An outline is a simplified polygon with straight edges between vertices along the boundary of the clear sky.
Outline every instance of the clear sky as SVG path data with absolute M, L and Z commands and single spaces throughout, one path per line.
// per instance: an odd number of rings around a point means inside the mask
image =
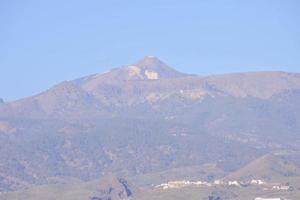
M 35 94 L 48 88 L 64 80 L 69 80 L 90 74 L 106 71 L 110 68 L 132 63 L 146 55 L 154 55 L 178 70 L 189 73 L 206 74 L 246 71 L 276 70 L 300 72 L 300 0 L 168 0 L 86 0 L 82 1 L 70 0 L 0 0 L 0 96 L 6 100 L 11 100 Z

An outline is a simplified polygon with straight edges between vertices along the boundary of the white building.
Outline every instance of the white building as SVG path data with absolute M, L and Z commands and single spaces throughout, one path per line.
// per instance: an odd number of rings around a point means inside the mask
M 257 180 L 253 179 L 253 181 L 252 179 L 250 183 L 253 184 L 261 185 L 266 183 L 265 182 L 261 180 Z
M 272 189 L 275 190 L 292 190 L 292 187 L 290 186 L 280 185 L 282 186 L 273 186 Z
M 215 180 L 214 183 L 215 185 L 219 185 L 224 184 L 224 182 L 220 180 Z
M 229 181 L 228 184 L 230 186 L 235 186 L 240 187 L 240 183 L 237 181 Z

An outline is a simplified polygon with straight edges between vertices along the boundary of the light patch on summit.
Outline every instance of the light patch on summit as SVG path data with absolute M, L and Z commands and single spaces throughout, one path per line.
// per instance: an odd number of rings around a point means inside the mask
M 141 74 L 141 69 L 139 67 L 132 65 L 133 66 L 129 66 L 129 76 L 141 76 L 141 75 L 140 72 Z
M 153 80 L 159 79 L 158 78 L 158 73 L 154 71 L 152 71 L 147 70 L 145 71 L 145 75 L 146 75 L 148 79 Z

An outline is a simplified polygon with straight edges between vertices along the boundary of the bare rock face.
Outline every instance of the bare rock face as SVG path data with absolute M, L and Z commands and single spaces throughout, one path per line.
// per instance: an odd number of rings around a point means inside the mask
M 99 186 L 99 194 L 96 196 L 90 197 L 90 200 L 128 200 L 132 199 L 133 195 L 132 188 L 131 190 L 130 185 L 125 179 L 121 178 L 113 177 L 109 177 L 107 178 L 103 178 Z

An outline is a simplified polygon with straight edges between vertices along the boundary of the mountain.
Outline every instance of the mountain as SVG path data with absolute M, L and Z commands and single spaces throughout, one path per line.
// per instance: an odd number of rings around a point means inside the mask
M 249 180 L 256 179 L 271 181 L 269 180 L 275 181 L 279 181 L 284 178 L 293 177 L 299 177 L 300 175 L 300 165 L 294 164 L 288 156 L 282 155 L 267 154 L 249 163 L 240 169 L 235 172 L 232 173 L 226 177 L 226 179 L 231 180 Z M 299 154 L 298 156 L 298 161 L 299 159 Z
M 34 96 L 17 101 L 1 105 L 0 109 L 2 116 L 6 117 L 12 114 L 14 117 L 22 115 L 39 117 L 47 115 L 55 117 L 65 115 L 76 117 L 82 117 L 82 115 L 92 115 L 102 113 L 109 110 L 113 106 L 121 107 L 133 105 L 138 105 L 146 103 L 150 104 L 159 103 L 171 99 L 183 98 L 184 100 L 199 101 L 204 98 L 211 97 L 237 97 L 239 98 L 252 97 L 260 99 L 267 99 L 282 92 L 297 90 L 300 86 L 300 74 L 279 72 L 259 72 L 230 74 L 204 77 L 202 76 L 189 75 L 178 72 L 165 64 L 157 58 L 151 56 L 147 56 L 135 64 L 115 69 L 105 73 L 89 76 L 72 81 L 63 82 L 46 91 Z
M 15 101 L 0 103 L 0 191 L 16 190 L 26 188 L 32 185 L 47 184 L 49 177 L 71 177 L 86 181 L 113 174 L 124 177 L 141 176 L 149 174 L 157 174 L 174 169 L 197 169 L 189 173 L 209 181 L 223 174 L 228 175 L 265 154 L 288 149 L 300 150 L 300 107 L 298 103 L 300 99 L 300 74 L 281 72 L 254 72 L 204 76 L 192 75 L 179 72 L 165 64 L 157 58 L 148 56 L 133 64 L 113 69 L 105 73 L 96 74 L 70 81 L 65 81 L 39 94 Z M 217 171 L 202 169 L 203 166 L 214 166 Z

